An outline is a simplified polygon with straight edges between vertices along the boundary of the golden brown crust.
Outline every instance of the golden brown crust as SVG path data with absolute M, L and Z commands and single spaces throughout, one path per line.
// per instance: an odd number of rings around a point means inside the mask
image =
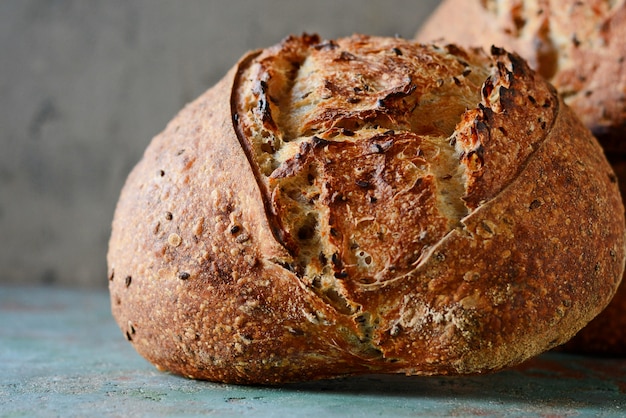
M 514 0 L 506 1 L 478 0 L 444 0 L 418 33 L 416 39 L 425 42 L 443 40 L 470 47 L 480 46 L 487 48 L 496 45 L 518 53 L 528 61 L 532 67 L 553 83 L 568 105 L 574 109 L 586 126 L 590 128 L 608 152 L 626 153 L 626 142 L 623 137 L 626 130 L 626 2 L 601 0 L 578 1 L 574 0 Z
M 622 278 L 622 282 L 612 300 L 604 310 L 560 349 L 564 351 L 577 352 L 597 355 L 622 356 L 626 355 L 626 306 L 626 282 Z M 615 156 L 610 161 L 618 180 L 622 197 L 626 197 L 626 158 Z
M 613 173 L 595 140 L 545 82 L 538 78 L 518 56 L 494 48 L 490 55 L 449 46 L 442 48 L 396 39 L 359 36 L 324 42 L 315 36 L 304 35 L 247 56 L 217 85 L 187 107 L 153 141 L 123 188 L 115 216 L 108 257 L 112 311 L 120 326 L 137 351 L 159 367 L 190 377 L 237 383 L 274 383 L 373 372 L 420 374 L 480 373 L 512 365 L 566 341 L 604 308 L 615 291 L 625 263 L 623 209 Z

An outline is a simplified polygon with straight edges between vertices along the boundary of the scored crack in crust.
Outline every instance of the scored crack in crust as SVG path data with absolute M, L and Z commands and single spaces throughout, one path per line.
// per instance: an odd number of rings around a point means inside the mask
M 108 257 L 113 314 L 127 337 L 144 357 L 163 369 L 195 378 L 242 383 L 276 383 L 362 373 L 455 374 L 487 372 L 517 363 L 567 340 L 605 306 L 617 287 L 624 267 L 624 226 L 612 221 L 624 216 L 614 174 L 590 134 L 559 99 L 552 87 L 538 78 L 518 56 L 496 48 L 488 53 L 451 46 L 424 45 L 401 39 L 360 36 L 324 41 L 314 35 L 302 35 L 244 57 L 219 84 L 185 108 L 151 144 L 126 183 L 116 210 Z
M 276 48 L 267 50 L 241 74 L 235 98 L 239 137 L 253 164 L 259 166 L 259 181 L 277 238 L 295 258 L 286 263 L 315 289 L 332 294 L 331 300 L 338 300 L 341 309 L 352 313 L 357 306 L 341 298 L 343 278 L 354 277 L 364 284 L 380 283 L 412 269 L 434 244 L 459 223 L 468 210 L 464 203 L 463 166 L 450 136 L 464 111 L 479 101 L 481 84 L 488 75 L 485 56 L 451 56 L 445 50 L 430 56 L 428 66 L 415 65 L 423 55 L 424 47 L 390 39 L 374 44 L 367 38 L 319 43 L 318 37 L 289 39 Z M 376 250 L 381 245 L 389 250 L 382 253 Z M 479 66 L 463 61 L 477 59 Z M 455 80 L 448 78 L 455 71 Z

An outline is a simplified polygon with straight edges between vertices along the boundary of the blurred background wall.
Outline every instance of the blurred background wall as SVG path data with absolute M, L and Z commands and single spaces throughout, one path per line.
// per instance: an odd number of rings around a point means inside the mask
M 325 39 L 359 33 L 412 38 L 421 23 L 439 2 L 435 0 L 323 0 L 308 1 L 286 0 L 91 0 L 1 0 L 0 10 L 0 283 L 42 284 L 105 287 L 107 283 L 105 255 L 115 203 L 125 178 L 153 136 L 158 133 L 183 105 L 213 85 L 247 50 L 271 46 L 289 34 L 318 33 Z

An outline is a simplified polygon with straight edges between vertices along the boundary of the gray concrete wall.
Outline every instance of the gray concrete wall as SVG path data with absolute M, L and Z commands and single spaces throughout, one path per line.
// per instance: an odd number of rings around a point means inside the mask
M 29 284 L 36 283 L 83 286 L 106 286 L 105 255 L 115 203 L 125 178 L 153 136 L 158 133 L 180 108 L 212 85 L 248 50 L 273 45 L 290 33 L 315 32 L 328 39 L 358 33 L 411 37 L 439 1 L 399 0 L 230 0 L 226 1 L 156 0 L 2 0 L 0 7 L 0 282 Z

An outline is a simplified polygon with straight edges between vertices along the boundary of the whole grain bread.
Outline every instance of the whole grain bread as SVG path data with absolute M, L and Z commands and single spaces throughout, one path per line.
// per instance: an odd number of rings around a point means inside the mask
M 441 47 L 399 39 L 357 35 L 332 41 L 304 35 L 289 37 L 276 46 L 247 54 L 218 84 L 182 110 L 152 142 L 126 182 L 115 212 L 108 256 L 112 312 L 123 332 L 139 353 L 160 368 L 189 377 L 223 382 L 270 384 L 364 373 L 449 374 L 483 373 L 512 365 L 567 341 L 607 305 L 622 278 L 625 256 L 624 212 L 615 175 L 596 140 L 550 86 L 517 55 L 495 48 L 488 53 L 449 45 Z
M 493 44 L 521 54 L 541 74 L 555 85 L 564 100 L 596 135 L 613 165 L 621 185 L 626 184 L 626 171 L 623 166 L 626 159 L 626 1 L 591 0 L 587 1 L 567 0 L 444 0 L 419 31 L 415 39 L 422 41 L 456 42 L 466 46 L 490 48 Z M 565 346 L 567 350 L 601 354 L 626 355 L 626 283 L 604 312 Z

